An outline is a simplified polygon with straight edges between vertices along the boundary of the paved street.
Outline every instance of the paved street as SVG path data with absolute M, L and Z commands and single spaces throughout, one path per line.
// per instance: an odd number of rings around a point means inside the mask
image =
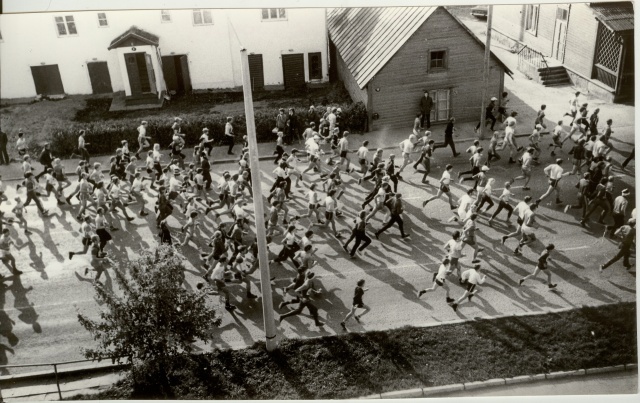
M 402 241 L 396 228 L 384 234 L 368 248 L 364 259 L 349 260 L 336 239 L 324 228 L 316 227 L 319 265 L 314 269 L 326 290 L 317 301 L 325 327 L 317 328 L 308 316 L 290 318 L 279 327 L 280 337 L 312 337 L 342 332 L 339 323 L 350 307 L 353 288 L 359 278 L 365 279 L 370 290 L 364 299 L 373 309 L 359 325 L 352 321 L 348 326 L 351 331 L 380 330 L 408 325 L 423 326 L 483 317 L 577 307 L 587 304 L 603 304 L 635 300 L 635 278 L 618 263 L 599 276 L 596 266 L 617 249 L 610 239 L 602 237 L 604 227 L 592 221 L 586 229 L 579 226 L 574 213 L 564 214 L 560 208 L 545 202 L 540 208 L 538 242 L 525 248 L 522 257 L 512 256 L 515 240 L 509 240 L 506 248 L 500 245 L 499 238 L 508 231 L 500 217 L 491 229 L 485 225 L 486 217 L 479 219 L 479 242 L 486 248 L 482 256 L 489 278 L 480 295 L 454 313 L 445 302 L 442 289 L 416 299 L 416 291 L 431 285 L 431 274 L 444 254 L 441 247 L 460 225 L 446 222 L 449 216 L 448 205 L 444 199 L 432 202 L 422 211 L 421 202 L 436 191 L 435 187 L 420 184 L 421 174 L 414 174 L 410 167 L 399 187 L 406 201 L 405 222 L 411 234 L 409 241 Z M 88 261 L 84 255 L 67 261 L 67 252 L 80 249 L 79 223 L 74 219 L 78 207 L 57 209 L 52 198 L 45 203 L 53 215 L 43 220 L 37 214 L 34 207 L 27 208 L 30 225 L 34 234 L 28 238 L 14 229 L 12 233 L 21 245 L 16 254 L 19 268 L 26 272 L 18 278 L 9 277 L 0 290 L 2 311 L 0 330 L 2 346 L 0 360 L 2 364 L 62 361 L 81 358 L 80 347 L 92 344 L 89 335 L 78 325 L 76 314 L 80 311 L 95 317 L 99 310 L 90 281 L 84 278 L 82 273 Z M 240 308 L 232 315 L 222 309 L 223 323 L 208 345 L 200 344 L 200 349 L 241 347 L 263 339 L 261 303 L 244 301 L 242 286 L 235 286 L 237 291 L 235 304 Z M 120 261 L 135 257 L 139 251 L 151 248 L 157 243 L 154 222 L 137 217 L 132 223 L 120 220 L 121 230 L 113 233 L 115 240 L 107 248 L 110 255 Z M 531 281 L 519 288 L 516 280 L 532 271 L 535 260 L 546 242 L 555 242 L 558 253 L 551 267 L 559 287 L 552 292 L 540 281 Z M 356 207 L 361 201 L 364 188 L 370 189 L 371 185 L 358 186 L 353 176 L 347 180 L 348 190 L 342 199 L 348 216 L 339 221 L 339 228 L 346 235 Z M 206 246 L 203 239 L 183 249 L 187 271 L 187 287 L 194 287 L 203 273 L 198 256 L 199 251 Z M 271 268 L 274 279 L 274 306 L 282 300 L 282 289 L 293 275 L 293 268 L 286 263 Z M 510 167 L 504 159 L 492 167 L 490 174 L 499 185 L 511 176 Z M 431 182 L 435 183 L 442 170 L 442 165 L 450 160 L 450 150 L 437 150 Z M 633 186 L 633 177 L 616 170 L 617 189 Z M 303 213 L 306 203 L 304 187 L 296 189 L 295 210 Z M 573 202 L 573 177 L 563 180 L 564 200 Z M 263 162 L 264 192 L 270 187 L 272 162 Z M 546 181 L 533 179 L 530 194 L 535 196 L 543 193 Z M 466 166 L 464 156 L 454 159 L 455 172 Z M 550 159 L 546 153 L 541 165 L 533 171 L 539 175 Z M 452 280 L 453 296 L 459 296 L 464 290 Z M 471 248 L 462 260 L 463 269 L 470 266 Z M 16 182 L 9 182 L 7 195 L 12 201 Z M 217 165 L 214 172 L 234 169 L 234 165 Z M 459 197 L 465 188 L 456 184 L 453 191 Z M 379 215 L 369 226 L 374 229 L 381 225 Z M 181 226 L 173 216 L 168 223 L 175 229 Z M 525 193 L 515 185 L 516 198 L 521 199 Z M 202 233 L 208 237 L 212 231 L 208 223 Z M 298 223 L 301 229 L 309 223 L 305 218 Z M 633 133 L 619 129 L 622 138 Z M 254 283 L 257 288 L 259 276 L 255 272 Z M 270 248 L 277 253 L 281 247 L 275 245 Z M 212 296 L 212 301 L 218 305 L 218 296 Z
M 318 329 L 307 315 L 287 319 L 278 329 L 280 338 L 321 336 L 343 332 L 339 323 L 350 308 L 354 287 L 359 279 L 365 279 L 369 290 L 363 298 L 373 310 L 359 324 L 352 321 L 347 325 L 350 331 L 380 330 L 405 326 L 429 326 L 460 320 L 582 307 L 586 304 L 605 304 L 636 300 L 635 271 L 627 272 L 620 261 L 600 275 L 596 268 L 617 250 L 617 245 L 604 235 L 604 227 L 593 220 L 585 229 L 578 224 L 577 209 L 565 214 L 549 197 L 538 209 L 538 242 L 524 248 L 522 256 L 513 256 L 516 240 L 510 239 L 506 247 L 500 246 L 500 237 L 508 232 L 501 213 L 491 229 L 486 224 L 486 216 L 479 219 L 479 242 L 485 249 L 481 256 L 488 277 L 481 294 L 455 312 L 446 304 L 443 289 L 417 299 L 417 291 L 431 285 L 431 278 L 444 254 L 442 246 L 460 225 L 446 222 L 450 215 L 445 199 L 432 202 L 423 211 L 421 201 L 437 192 L 435 186 L 446 163 L 454 163 L 454 172 L 468 169 L 467 155 L 452 159 L 449 149 L 437 149 L 428 186 L 419 183 L 422 176 L 409 167 L 399 187 L 405 201 L 405 224 L 412 237 L 402 241 L 396 227 L 372 242 L 363 258 L 349 260 L 338 242 L 324 227 L 314 227 L 319 264 L 313 269 L 326 291 L 316 301 L 324 327 Z M 26 209 L 32 235 L 27 238 L 15 224 L 10 234 L 20 248 L 13 252 L 23 276 L 9 277 L 0 286 L 0 365 L 62 361 L 82 359 L 81 349 L 94 342 L 77 321 L 78 311 L 97 318 L 100 309 L 91 282 L 82 275 L 89 258 L 80 255 L 69 261 L 66 253 L 81 249 L 76 206 L 57 208 L 52 197 L 45 204 L 53 215 L 41 220 L 33 206 Z M 546 103 L 550 127 L 566 110 L 572 87 L 545 88 L 523 77 L 515 68 L 515 55 L 496 47 L 493 51 L 515 71 L 514 79 L 505 77 L 506 90 L 512 94 L 512 108 L 519 111 L 519 130 L 528 133 L 539 104 Z M 251 302 L 243 300 L 244 286 L 232 286 L 238 310 L 231 315 L 223 309 L 217 296 L 210 297 L 224 319 L 221 326 L 212 336 L 209 344 L 199 343 L 201 350 L 242 347 L 264 339 L 261 299 Z M 613 152 L 616 197 L 624 187 L 632 191 L 629 210 L 635 206 L 635 162 L 631 162 L 626 172 L 619 171 L 619 164 L 634 145 L 633 107 L 611 105 L 585 96 L 591 108 L 600 107 L 601 122 L 614 118 Z M 123 262 L 156 245 L 157 237 L 153 218 L 136 218 L 131 224 L 122 218 L 107 251 L 113 259 Z M 549 242 L 556 244 L 555 260 L 549 263 L 558 289 L 550 291 L 542 281 L 543 275 L 518 288 L 518 279 L 531 272 L 544 244 Z M 207 222 L 202 231 L 203 237 L 182 249 L 187 269 L 185 286 L 194 288 L 204 272 L 198 255 L 201 250 L 209 250 L 204 239 L 211 235 L 211 225 Z M 372 189 L 372 184 L 357 185 L 356 176 L 346 179 L 347 191 L 341 200 L 347 216 L 338 220 L 339 229 L 346 235 L 365 191 Z M 541 170 L 552 161 L 548 152 L 549 134 L 541 142 L 543 153 L 540 166 L 534 168 L 530 191 L 524 192 L 518 182 L 512 187 L 518 202 L 528 193 L 536 198 L 546 191 L 547 182 Z M 494 196 L 499 196 L 505 181 L 519 173 L 518 167 L 507 163 L 508 153 L 503 151 L 502 160 L 492 165 L 488 176 L 496 179 Z M 397 151 L 385 150 L 385 157 L 394 151 L 399 157 L 398 142 L 408 134 L 411 122 L 407 122 L 407 128 L 385 133 L 367 133 L 372 146 L 395 146 Z M 282 301 L 282 290 L 294 273 L 292 266 L 286 263 L 271 266 L 274 288 L 274 306 Z M 561 184 L 564 203 L 575 203 L 575 177 L 566 177 Z M 14 198 L 16 181 L 6 181 L 18 169 L 15 163 L 11 168 L 1 167 L 10 200 Z M 306 212 L 305 187 L 295 189 L 294 211 Z M 265 191 L 271 187 L 273 163 L 264 161 L 262 165 Z M 220 164 L 213 167 L 216 180 L 223 170 L 237 170 L 235 164 Z M 460 138 L 472 138 L 471 123 L 459 125 Z M 168 221 L 179 238 L 179 221 L 185 218 L 178 213 Z M 471 266 L 471 249 L 466 246 L 462 260 L 463 270 Z M 450 282 L 454 298 L 460 296 L 463 291 L 454 276 Z M 381 213 L 369 224 L 368 235 L 381 226 Z M 252 292 L 259 295 L 259 274 L 254 272 Z M 451 187 L 456 196 L 462 195 L 466 188 L 457 184 Z M 361 138 L 353 135 L 351 148 L 356 148 Z M 111 287 L 114 274 L 108 271 L 106 284 Z M 442 128 L 433 134 L 436 141 L 442 140 Z M 471 143 L 457 144 L 458 151 L 463 152 Z M 14 204 L 0 206 L 8 215 Z M 301 230 L 309 224 L 303 218 L 298 225 Z M 271 245 L 271 252 L 279 252 L 281 246 Z M 253 215 L 251 203 L 244 209 Z M 317 181 L 317 175 L 306 180 Z M 524 137 L 517 141 L 526 145 Z

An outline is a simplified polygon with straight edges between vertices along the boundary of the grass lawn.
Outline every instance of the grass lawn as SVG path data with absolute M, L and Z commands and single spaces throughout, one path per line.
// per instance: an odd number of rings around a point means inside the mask
M 64 127 L 74 123 L 90 123 L 128 118 L 147 119 L 155 117 L 167 120 L 167 127 L 171 124 L 174 117 L 183 114 L 210 114 L 235 115 L 244 114 L 243 92 L 205 92 L 177 97 L 161 109 L 126 111 L 109 113 L 112 96 L 73 95 L 61 100 L 45 100 L 37 102 L 26 100 L 21 103 L 4 103 L 0 108 L 1 119 L 0 129 L 9 135 L 8 151 L 10 155 L 15 155 L 15 145 L 19 128 L 23 129 L 28 143 L 40 145 L 51 138 L 53 127 Z M 311 105 L 336 104 L 352 101 L 342 85 L 332 85 L 326 87 L 310 89 L 296 92 L 274 91 L 259 92 L 254 94 L 254 109 L 257 111 L 282 107 L 307 107 Z
M 402 389 L 433 386 L 531 374 L 606 366 L 637 362 L 636 308 L 634 302 L 593 308 L 583 308 L 561 313 L 523 317 L 513 317 L 423 328 L 405 328 L 381 332 L 355 333 L 307 340 L 295 339 L 283 341 L 276 352 L 269 354 L 261 343 L 247 349 L 218 351 L 175 362 L 178 369 L 170 379 L 176 399 L 343 399 Z M 130 399 L 153 398 L 153 384 L 134 390 L 130 381 L 126 380 L 97 395 L 74 397 L 89 399 Z

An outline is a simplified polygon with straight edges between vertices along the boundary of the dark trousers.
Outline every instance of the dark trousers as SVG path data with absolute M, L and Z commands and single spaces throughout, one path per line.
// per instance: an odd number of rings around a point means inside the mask
M 478 206 L 477 210 L 480 211 L 482 207 L 483 207 L 485 203 L 488 203 L 487 211 L 494 206 L 494 203 L 490 196 L 484 195 L 483 195 L 481 200 Z
M 615 231 L 623 225 L 624 225 L 624 214 L 620 213 L 613 213 L 612 216 L 614 221 L 613 225 L 609 227 L 611 237 L 612 236 L 614 236 Z
M 300 302 L 298 307 L 280 316 L 280 320 L 292 316 L 297 315 L 301 313 L 305 307 L 309 310 L 309 312 L 314 319 L 317 325 L 319 323 L 318 314 L 318 308 L 307 298 L 303 298 Z
M 80 156 L 83 158 L 81 159 L 85 161 L 88 163 L 90 159 L 90 157 L 88 151 L 87 152 L 86 148 L 79 148 Z
M 593 199 L 589 204 L 586 210 L 586 212 L 583 216 L 582 220 L 587 220 L 590 216 L 596 209 L 597 207 L 601 207 L 602 211 L 600 215 L 599 221 L 602 222 L 609 209 L 609 206 L 606 199 Z
M 355 243 L 351 250 L 350 255 L 354 256 L 357 249 L 359 248 L 360 251 L 364 250 L 372 241 L 370 237 L 368 237 L 364 231 L 353 230 L 351 236 L 344 245 L 347 247 L 352 240 L 355 239 Z
M 588 199 L 586 195 L 580 194 L 578 198 L 578 204 L 574 205 L 571 205 L 571 208 L 582 208 L 582 216 L 585 216 L 588 203 Z
M 487 119 L 488 120 L 491 120 L 491 130 L 494 130 L 494 126 L 496 122 L 496 118 L 494 117 L 492 113 L 486 113 L 485 116 L 485 123 Z M 475 128 L 477 130 L 479 129 L 482 123 L 483 122 L 479 122 Z
M 631 160 L 635 158 L 635 148 L 632 148 L 631 154 L 626 158 L 622 164 L 621 164 L 623 168 L 625 168 Z
M 232 151 L 234 144 L 234 138 L 233 136 L 225 135 L 225 141 L 229 146 L 228 150 L 228 154 L 232 154 L 233 153 Z
M 495 218 L 503 209 L 507 210 L 508 212 L 507 220 L 509 220 L 511 217 L 513 213 L 513 207 L 511 206 L 507 203 L 501 200 L 500 199 L 498 206 L 498 207 L 491 217 L 491 219 Z
M 299 267 L 299 263 L 295 260 L 294 259 L 295 250 L 293 248 L 286 245 L 285 246 L 284 244 L 282 249 L 278 255 L 274 260 L 275 262 L 279 262 L 280 263 L 286 260 L 286 259 L 290 259 L 294 265 L 294 267 L 298 268 Z
M 0 164 L 6 164 L 8 165 L 10 161 L 7 151 L 6 146 L 6 144 L 2 144 L 4 145 L 0 145 Z
M 41 176 L 42 177 L 46 173 L 49 168 L 52 168 L 52 165 L 50 164 L 46 164 L 48 165 L 43 165 L 43 171 L 37 175 L 36 174 L 35 178 L 37 182 Z
M 432 111 L 428 110 L 430 111 L 422 111 L 422 114 L 420 119 L 420 123 L 421 127 L 424 127 L 425 118 L 427 123 L 426 129 L 427 128 L 428 129 L 431 127 L 430 122 L 430 112 Z
M 207 190 L 211 189 L 212 182 L 212 178 L 210 172 L 211 171 L 203 171 L 203 178 L 205 183 L 205 187 Z
M 30 191 L 28 192 L 27 193 L 27 198 L 24 204 L 25 207 L 29 205 L 32 200 L 34 201 L 38 209 L 41 213 L 45 211 L 42 204 L 38 196 L 35 191 Z
M 379 190 L 380 189 L 380 185 L 378 183 L 365 199 L 362 205 L 363 208 L 367 205 L 372 201 Z
M 444 148 L 448 146 L 450 146 L 454 156 L 455 156 L 459 153 L 456 152 L 455 145 L 454 141 L 452 136 L 449 136 L 445 135 L 445 138 L 443 143 L 434 146 L 434 150 L 438 148 Z
M 629 259 L 631 252 L 631 245 L 627 245 L 621 244 L 618 253 L 603 265 L 603 269 L 604 269 L 610 266 L 621 258 L 623 258 L 623 264 L 626 268 L 631 266 Z
M 402 236 L 404 236 L 405 235 L 403 225 L 403 221 L 400 215 L 398 214 L 392 214 L 390 217 L 389 221 L 378 231 L 377 232 L 378 235 L 385 231 L 391 227 L 392 227 L 394 223 L 398 223 L 398 226 L 400 230 Z

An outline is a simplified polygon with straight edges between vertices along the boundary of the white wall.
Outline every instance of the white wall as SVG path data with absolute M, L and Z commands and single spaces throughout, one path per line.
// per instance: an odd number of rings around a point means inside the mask
M 249 52 L 263 55 L 265 85 L 283 85 L 281 54 L 304 53 L 306 82 L 308 80 L 308 52 L 322 52 L 323 81 L 328 81 L 327 60 L 327 41 L 324 9 L 287 9 L 287 19 L 282 21 L 261 21 L 261 9 L 243 10 L 212 10 L 213 24 L 197 26 L 192 23 L 192 10 L 170 10 L 172 22 L 162 23 L 160 10 L 106 11 L 109 27 L 99 27 L 97 12 L 40 13 L 0 15 L 0 29 L 3 39 L 0 43 L 0 98 L 30 97 L 36 94 L 30 67 L 45 64 L 58 64 L 65 92 L 69 94 L 91 94 L 92 90 L 86 63 L 90 61 L 107 61 L 114 92 L 125 90 L 116 50 L 106 50 L 111 41 L 134 25 L 160 37 L 159 47 L 162 55 L 187 54 L 193 89 L 241 87 L 240 60 L 240 42 Z M 54 16 L 73 15 L 79 35 L 58 37 Z

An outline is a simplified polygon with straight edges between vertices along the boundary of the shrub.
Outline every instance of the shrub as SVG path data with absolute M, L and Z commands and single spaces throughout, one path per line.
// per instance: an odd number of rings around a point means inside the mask
M 89 144 L 87 148 L 92 155 L 100 155 L 111 154 L 119 147 L 122 140 L 127 140 L 131 151 L 137 150 L 137 128 L 142 120 L 148 121 L 147 134 L 152 138 L 151 143 L 157 143 L 167 148 L 171 141 L 172 133 L 171 126 L 173 122 L 172 118 L 152 115 L 148 117 L 112 119 L 87 123 L 75 122 L 69 123 L 58 121 L 51 125 L 51 148 L 54 155 L 64 157 L 68 157 L 77 150 L 77 135 L 82 128 L 86 131 L 85 140 Z M 210 136 L 214 138 L 217 144 L 221 144 L 223 140 L 226 117 L 219 114 L 188 113 L 179 115 L 182 119 L 182 132 L 186 134 L 185 142 L 188 147 L 196 145 L 204 126 L 209 129 Z M 357 133 L 362 133 L 366 129 L 367 115 L 363 102 L 332 105 L 341 108 L 343 112 L 342 129 Z M 256 134 L 258 142 L 268 142 L 276 140 L 271 130 L 275 127 L 275 118 L 278 113 L 278 108 L 255 111 Z M 246 121 L 244 115 L 235 115 L 233 123 L 237 141 L 241 139 L 246 133 Z M 300 130 L 304 130 L 307 107 L 296 107 L 295 112 L 299 117 Z M 326 107 L 317 105 L 316 109 L 319 114 L 324 113 Z

